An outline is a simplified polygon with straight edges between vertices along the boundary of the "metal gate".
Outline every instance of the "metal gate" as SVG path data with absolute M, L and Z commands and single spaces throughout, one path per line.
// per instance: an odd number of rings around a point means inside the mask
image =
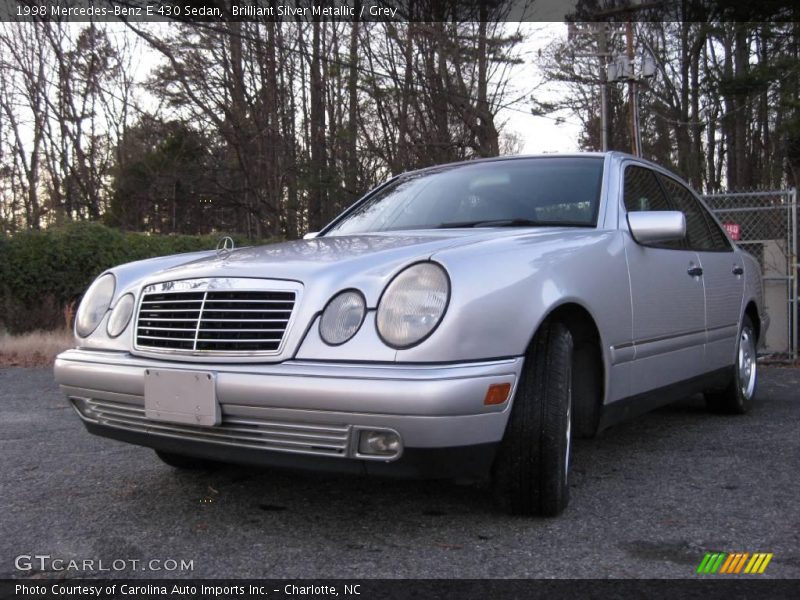
M 766 338 L 765 351 L 770 354 L 798 357 L 798 282 L 797 239 L 798 221 L 796 188 L 788 190 L 721 193 L 702 196 L 705 201 L 728 231 L 734 241 L 760 261 L 764 281 L 765 307 L 770 319 L 770 326 Z

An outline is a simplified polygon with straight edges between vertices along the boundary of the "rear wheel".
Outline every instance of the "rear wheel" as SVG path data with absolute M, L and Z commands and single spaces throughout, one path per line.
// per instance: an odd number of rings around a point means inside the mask
M 156 455 L 166 464 L 174 468 L 184 470 L 210 470 L 219 467 L 220 463 L 205 459 L 187 456 L 179 454 L 157 450 L 155 450 Z
M 561 322 L 544 323 L 537 333 L 526 355 L 524 370 L 515 397 L 507 428 L 495 462 L 493 484 L 498 501 L 514 514 L 556 516 L 567 507 L 569 494 L 569 469 L 571 446 L 572 378 L 573 344 L 570 332 Z
M 757 340 L 752 322 L 749 317 L 745 316 L 742 323 L 737 342 L 736 355 L 736 363 L 732 368 L 729 385 L 723 391 L 706 392 L 705 397 L 707 405 L 712 411 L 723 414 L 743 414 L 748 411 L 756 392 L 757 380 L 757 363 L 756 346 Z

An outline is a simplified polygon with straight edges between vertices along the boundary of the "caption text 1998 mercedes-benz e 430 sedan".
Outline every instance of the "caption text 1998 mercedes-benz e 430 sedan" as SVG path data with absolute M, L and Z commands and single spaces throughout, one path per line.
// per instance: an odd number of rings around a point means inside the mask
M 77 347 L 58 356 L 54 376 L 91 433 L 154 448 L 168 465 L 187 468 L 217 461 L 404 476 L 489 479 L 500 501 L 515 513 L 556 515 L 567 506 L 571 437 L 592 435 L 616 421 L 695 392 L 705 392 L 708 406 L 717 412 L 745 413 L 756 392 L 756 345 L 766 328 L 759 264 L 733 244 L 708 209 L 680 179 L 656 165 L 621 153 L 491 159 L 439 166 L 396 176 L 361 199 L 318 233 L 287 243 L 157 258 L 119 266 L 99 275 L 84 295 L 75 323 Z

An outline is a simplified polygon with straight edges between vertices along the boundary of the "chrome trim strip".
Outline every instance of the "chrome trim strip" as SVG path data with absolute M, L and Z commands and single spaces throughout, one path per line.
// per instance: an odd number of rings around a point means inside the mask
M 216 309 L 210 308 L 205 311 L 208 312 L 225 312 L 248 313 L 280 313 L 291 312 L 291 309 Z
M 676 336 L 665 336 L 661 338 L 640 342 L 635 345 L 635 360 L 638 360 L 662 354 L 697 347 L 701 352 L 706 340 L 706 333 L 705 330 L 687 333 Z
M 200 333 L 205 333 L 210 332 L 214 333 L 219 332 L 223 333 L 238 332 L 283 332 L 285 329 L 245 329 L 241 328 L 231 329 L 213 329 L 205 328 L 200 330 Z M 240 341 L 251 341 L 249 340 L 241 339 Z
M 142 300 L 142 307 L 146 304 L 185 304 L 198 302 L 202 302 L 202 299 L 186 299 L 182 300 L 164 300 L 160 301 L 148 300 Z M 179 292 L 171 292 L 174 293 L 181 293 Z
M 239 339 L 217 338 L 200 337 L 198 336 L 194 342 L 209 342 L 232 343 L 239 343 L 243 344 L 252 343 L 258 343 L 274 342 L 279 341 L 273 338 L 253 338 Z M 224 352 L 219 350 L 207 351 L 210 352 Z M 258 351 L 262 353 L 267 351 Z M 274 350 L 269 352 L 274 353 Z
M 472 371 L 490 369 L 493 375 L 496 371 L 520 373 L 523 357 L 509 357 L 496 359 L 450 363 L 397 363 L 347 362 L 304 360 L 293 360 L 280 363 L 231 363 L 219 364 L 209 363 L 206 368 L 224 372 L 314 377 L 357 378 L 427 380 L 469 378 L 476 376 Z M 58 354 L 57 361 L 66 363 L 112 365 L 116 367 L 169 368 L 193 370 L 202 369 L 202 363 L 187 363 L 178 357 L 173 361 L 162 362 L 162 356 L 157 362 L 142 356 L 122 351 L 73 348 Z
M 738 324 L 720 326 L 705 330 L 698 330 L 628 342 L 610 347 L 613 365 L 619 364 L 668 352 L 679 350 L 693 346 L 706 344 L 728 339 L 737 335 L 739 328 Z
M 217 299 L 211 299 L 206 302 L 219 302 L 236 304 L 237 303 L 259 304 L 266 303 L 270 304 L 279 303 L 288 303 L 288 300 L 250 300 L 228 299 L 223 300 Z M 224 309 L 227 310 L 231 310 L 235 311 L 240 309 Z
M 731 340 L 735 339 L 739 332 L 739 327 L 738 323 L 728 325 L 720 326 L 708 330 L 708 337 L 707 342 L 711 343 L 730 339 Z
M 199 331 L 202 323 L 203 311 L 207 299 L 208 291 L 206 290 L 203 296 L 198 315 L 196 325 L 194 337 L 193 349 L 196 353 L 197 350 L 197 344 L 199 335 Z M 138 329 L 138 319 L 137 321 L 137 328 L 134 332 L 135 340 L 138 340 L 139 336 Z M 143 291 L 142 296 L 144 299 L 145 293 L 147 292 Z
M 644 345 L 659 342 L 685 337 L 691 336 L 704 333 L 706 329 L 697 329 L 699 330 L 685 331 L 673 334 L 637 340 L 616 345 L 615 349 L 619 350 L 624 348 Z
M 143 408 L 122 402 L 100 401 L 80 396 L 71 396 L 70 400 L 73 407 L 83 421 L 113 428 L 179 439 L 248 448 L 307 455 L 387 461 L 397 460 L 402 454 L 402 438 L 397 431 L 384 428 L 365 428 L 389 431 L 396 434 L 401 441 L 401 447 L 395 455 L 363 455 L 358 452 L 358 434 L 364 427 L 349 425 L 334 426 L 252 419 L 228 418 L 224 416 L 220 426 L 212 427 L 185 425 L 148 419 Z
M 617 365 L 633 361 L 635 357 L 635 347 L 631 344 L 622 344 L 610 347 L 611 365 Z

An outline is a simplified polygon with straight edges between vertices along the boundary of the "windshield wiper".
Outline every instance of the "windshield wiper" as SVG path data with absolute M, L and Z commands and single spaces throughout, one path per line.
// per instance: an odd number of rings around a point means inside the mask
M 498 219 L 494 220 L 490 220 L 470 221 L 441 223 L 436 228 L 459 228 L 482 227 L 517 227 L 540 226 L 546 226 L 551 224 L 527 219 Z

